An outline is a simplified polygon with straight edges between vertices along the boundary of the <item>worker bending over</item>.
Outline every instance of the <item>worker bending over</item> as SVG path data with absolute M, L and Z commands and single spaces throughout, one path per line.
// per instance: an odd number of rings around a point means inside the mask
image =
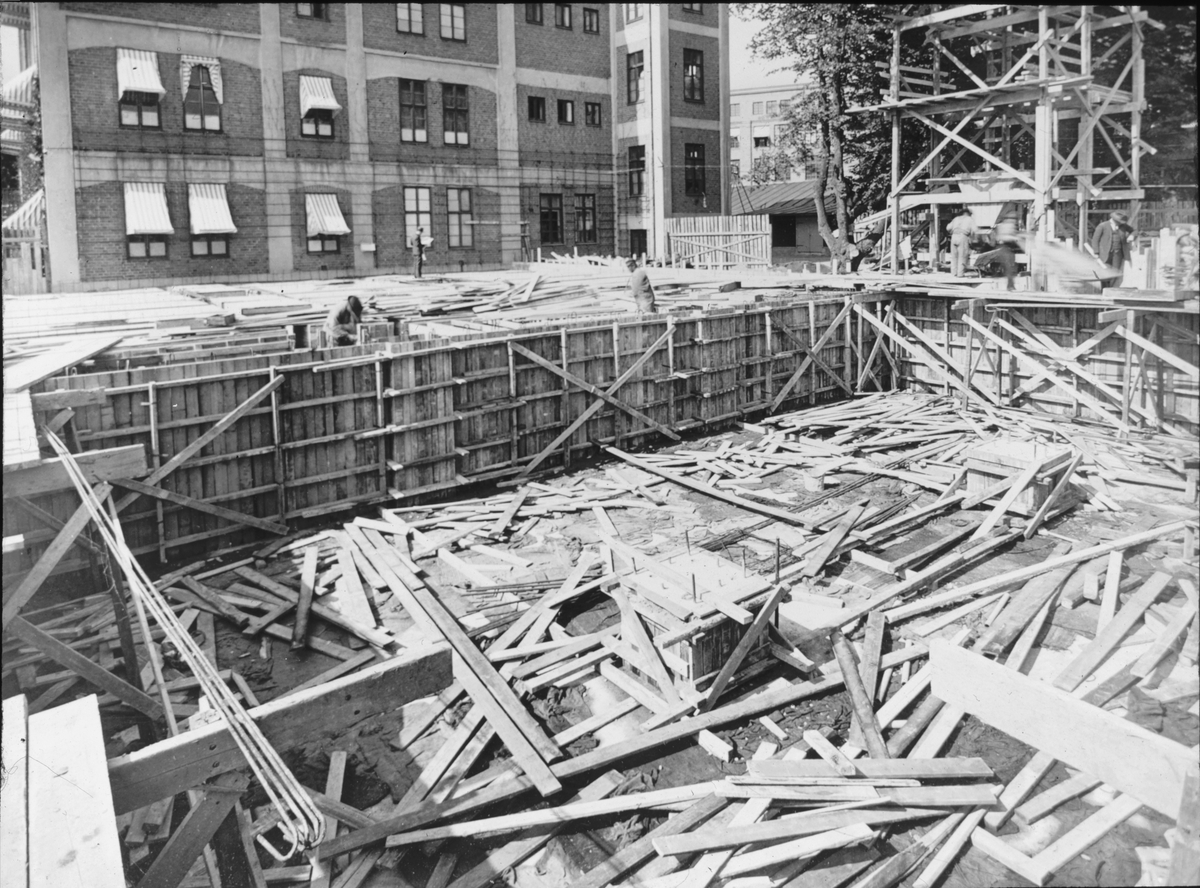
M 632 257 L 626 261 L 627 267 L 631 274 L 627 287 L 627 294 L 635 301 L 638 312 L 653 312 L 657 310 L 654 291 L 645 268 L 638 267 L 636 262 Z
M 949 224 L 947 229 L 951 237 L 951 269 L 953 277 L 962 277 L 968 265 L 970 242 L 978 236 L 978 230 L 972 216 L 972 212 L 969 207 L 963 207 L 958 214 Z
M 343 346 L 358 344 L 358 329 L 361 323 L 363 309 L 361 301 L 358 297 L 352 295 L 347 298 L 345 302 L 332 308 L 324 323 L 323 329 L 331 346 Z

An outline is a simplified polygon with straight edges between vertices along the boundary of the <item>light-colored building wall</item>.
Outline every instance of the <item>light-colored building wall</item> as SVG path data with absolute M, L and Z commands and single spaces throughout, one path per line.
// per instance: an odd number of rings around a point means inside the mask
M 726 158 L 742 177 L 747 176 L 756 159 L 778 147 L 779 137 L 787 125 L 787 106 L 796 101 L 803 89 L 794 85 L 736 89 L 730 91 L 729 124 L 730 147 Z M 798 182 L 810 177 L 811 169 L 796 163 L 787 181 Z M 756 147 L 755 138 L 769 140 L 769 145 Z

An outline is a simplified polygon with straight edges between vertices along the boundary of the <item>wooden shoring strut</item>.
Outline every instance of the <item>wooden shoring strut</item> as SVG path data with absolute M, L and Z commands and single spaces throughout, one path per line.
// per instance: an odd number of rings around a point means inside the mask
M 853 389 L 827 364 L 820 358 L 817 350 L 813 348 L 785 324 L 777 319 L 773 319 L 773 324 L 801 349 L 812 362 L 820 369 L 830 376 L 848 395 L 854 395 Z M 846 317 L 848 313 L 844 310 L 839 314 L 839 318 Z
M 820 352 L 834 335 L 841 323 L 851 310 L 852 306 L 861 312 L 856 303 L 848 303 L 842 307 L 825 332 L 811 349 L 807 349 L 808 353 L 804 360 L 774 398 L 769 412 L 777 411 L 790 392 L 802 377 L 804 372 L 814 363 L 814 355 Z

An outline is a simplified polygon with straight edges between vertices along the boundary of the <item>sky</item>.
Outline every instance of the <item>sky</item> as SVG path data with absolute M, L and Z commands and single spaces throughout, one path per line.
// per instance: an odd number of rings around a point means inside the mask
M 731 11 L 729 18 L 730 48 L 730 63 L 731 89 L 756 88 L 767 86 L 789 85 L 794 83 L 794 77 L 790 70 L 772 73 L 782 64 L 777 61 L 766 61 L 752 56 L 749 48 L 750 42 L 761 26 L 761 22 L 749 22 L 741 20 Z

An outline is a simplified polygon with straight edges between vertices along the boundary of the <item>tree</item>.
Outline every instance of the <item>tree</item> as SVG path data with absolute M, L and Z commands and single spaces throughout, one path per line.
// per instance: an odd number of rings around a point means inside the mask
M 765 59 L 789 61 L 799 83 L 811 84 L 789 111 L 789 130 L 784 146 L 796 151 L 801 161 L 815 161 L 818 193 L 832 195 L 836 214 L 831 220 L 822 200 L 816 200 L 818 229 L 836 264 L 849 261 L 853 254 L 851 223 L 861 212 L 884 205 L 890 180 L 891 136 L 887 117 L 877 113 L 846 114 L 849 107 L 876 103 L 882 80 L 877 73 L 876 60 L 890 65 L 890 27 L 895 8 L 868 4 L 742 4 L 736 5 L 739 16 L 764 23 L 751 48 Z
M 763 152 L 755 158 L 749 171 L 741 177 L 742 183 L 749 186 L 757 186 L 774 182 L 785 182 L 789 180 L 795 163 L 786 151 L 779 149 L 772 149 Z
M 1197 9 L 1194 5 L 1179 6 L 1156 6 L 1148 8 L 1151 17 L 1166 26 L 1163 30 L 1144 26 L 1145 93 L 1148 107 L 1142 119 L 1144 140 L 1158 150 L 1156 155 L 1142 157 L 1142 185 L 1188 186 L 1181 191 L 1194 199 L 1197 179 Z M 1151 201 L 1159 197 L 1156 189 L 1147 195 Z

